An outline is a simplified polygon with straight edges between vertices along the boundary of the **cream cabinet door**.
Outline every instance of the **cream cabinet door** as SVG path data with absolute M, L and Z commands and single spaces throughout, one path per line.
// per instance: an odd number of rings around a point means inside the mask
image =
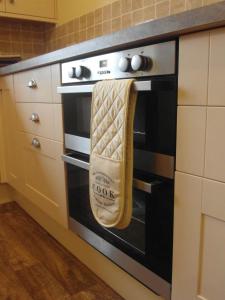
M 62 143 L 29 134 L 20 133 L 21 138 L 23 170 L 24 174 L 25 196 L 47 214 L 65 227 L 67 227 L 66 191 L 65 188 L 65 177 L 64 164 L 61 159 L 61 155 L 63 152 L 63 145 Z M 36 143 L 36 147 L 31 145 L 35 138 Z
M 209 300 L 221 300 L 225 299 L 225 241 L 224 243 L 225 235 L 225 222 L 218 220 L 218 219 L 205 216 L 203 223 L 203 235 L 202 240 L 203 240 L 201 257 L 200 270 L 200 282 L 199 295 L 197 299 L 202 300 L 202 299 Z
M 0 0 L 0 11 L 4 11 L 5 10 L 4 1 L 6 0 Z
M 4 137 L 3 141 L 5 148 L 5 158 L 6 172 L 7 182 L 11 185 L 16 189 L 22 192 L 22 179 L 21 164 L 21 160 L 19 159 L 20 155 L 20 146 L 19 148 L 20 142 L 19 137 L 17 133 L 16 126 L 16 111 L 14 95 L 13 90 L 13 79 L 11 75 L 2 79 L 2 97 L 3 119 L 4 129 L 3 127 Z
M 56 13 L 55 10 L 55 0 L 33 0 L 29 1 L 25 0 L 5 0 L 6 2 L 6 12 L 9 13 L 34 16 L 45 18 L 55 18 Z

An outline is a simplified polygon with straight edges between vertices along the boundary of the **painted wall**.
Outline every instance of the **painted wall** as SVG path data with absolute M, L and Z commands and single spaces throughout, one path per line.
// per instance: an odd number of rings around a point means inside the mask
M 71 20 L 75 18 L 90 12 L 91 11 L 95 10 L 95 9 L 111 3 L 114 1 L 112 0 L 58 0 L 58 17 L 59 25 Z

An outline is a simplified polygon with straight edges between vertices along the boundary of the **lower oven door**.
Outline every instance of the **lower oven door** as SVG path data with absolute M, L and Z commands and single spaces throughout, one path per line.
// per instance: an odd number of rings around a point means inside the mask
M 76 232 L 81 238 L 85 240 L 124 269 L 158 294 L 162 296 L 166 299 L 170 299 L 171 266 L 172 262 L 172 244 L 173 196 L 170 182 L 164 182 L 150 176 L 144 176 L 133 179 L 133 211 L 130 225 L 125 229 L 121 230 L 114 228 L 111 229 L 100 226 L 96 221 L 92 213 L 89 198 L 89 156 L 84 154 L 79 154 L 74 152 L 62 157 L 66 163 L 68 190 L 68 198 L 70 222 L 70 229 Z

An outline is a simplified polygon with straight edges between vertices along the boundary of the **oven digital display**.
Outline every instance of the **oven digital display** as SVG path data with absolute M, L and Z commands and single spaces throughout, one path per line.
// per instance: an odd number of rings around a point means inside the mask
M 108 63 L 107 60 L 102 60 L 100 61 L 99 62 L 99 66 L 100 68 L 107 67 Z

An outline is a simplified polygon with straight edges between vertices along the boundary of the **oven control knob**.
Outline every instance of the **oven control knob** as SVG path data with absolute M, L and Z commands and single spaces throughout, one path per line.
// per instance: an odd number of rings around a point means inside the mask
M 81 66 L 77 66 L 75 69 L 75 77 L 78 78 L 84 77 L 85 73 L 85 67 Z
M 118 66 L 120 71 L 125 72 L 129 71 L 131 68 L 131 59 L 126 57 L 121 57 L 119 61 Z
M 69 78 L 75 78 L 76 77 L 75 72 L 75 68 L 73 67 L 69 69 L 68 74 Z
M 148 57 L 140 55 L 134 55 L 132 58 L 131 63 L 131 67 L 133 71 L 137 71 L 149 69 L 151 66 L 151 59 Z

